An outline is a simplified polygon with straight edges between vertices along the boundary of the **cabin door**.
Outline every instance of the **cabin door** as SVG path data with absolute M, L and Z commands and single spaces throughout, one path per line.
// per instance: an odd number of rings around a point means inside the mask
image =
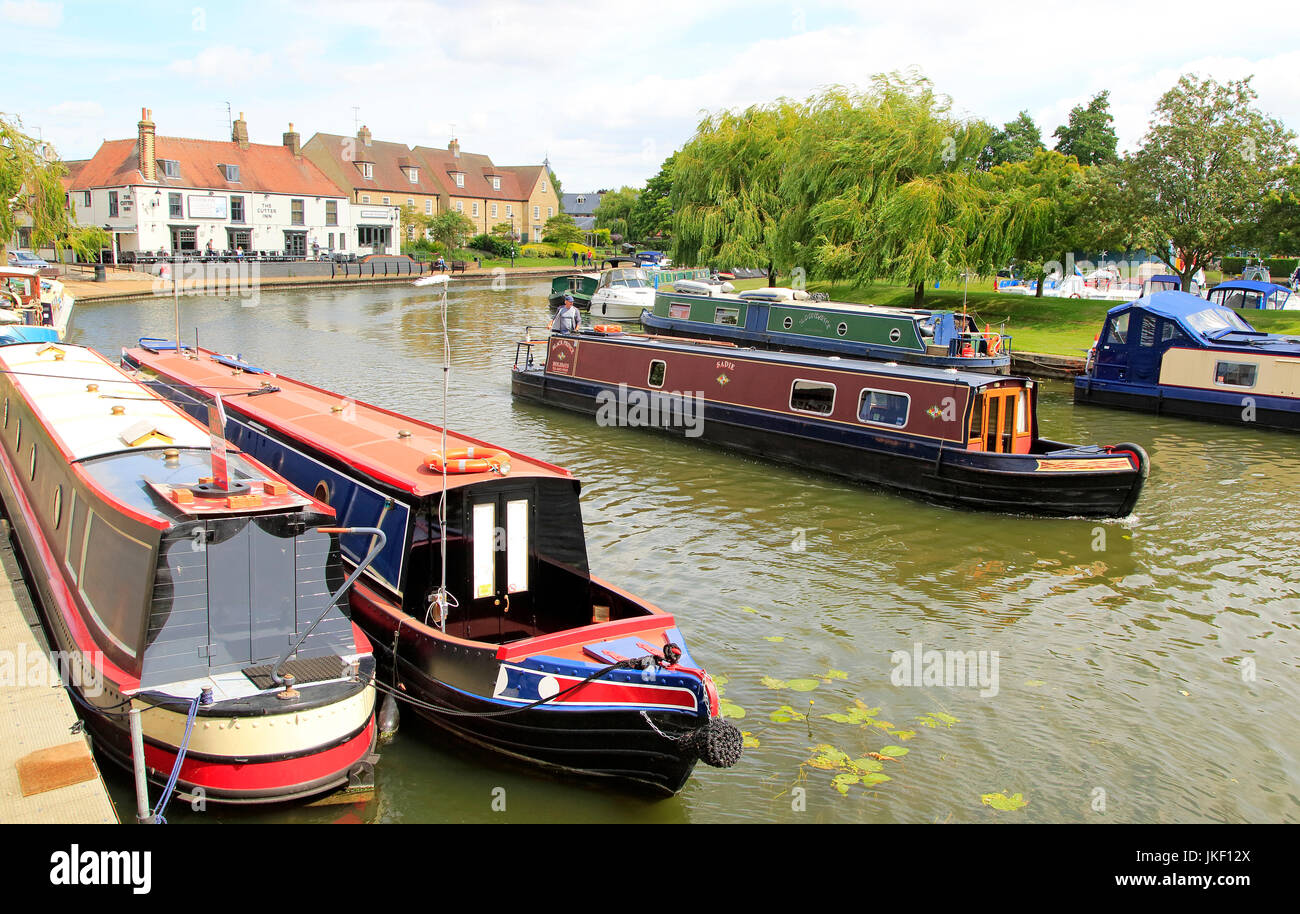
M 1010 387 L 986 390 L 978 394 L 974 402 L 967 448 L 998 453 L 1028 453 L 1032 436 L 1029 410 L 1029 391 L 1024 388 Z
M 533 508 L 530 488 L 520 488 L 513 491 L 499 491 L 485 497 L 470 498 L 467 505 L 470 536 L 470 579 L 471 611 L 468 616 L 475 628 L 468 636 L 480 640 L 495 640 L 512 634 L 511 614 L 521 623 L 531 615 Z

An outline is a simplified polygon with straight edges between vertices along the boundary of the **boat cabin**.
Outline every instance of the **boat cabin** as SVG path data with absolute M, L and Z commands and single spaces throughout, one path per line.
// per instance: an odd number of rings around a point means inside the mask
M 608 270 L 601 274 L 598 282 L 597 291 L 601 290 L 632 289 L 651 288 L 653 285 L 646 271 L 640 268 L 619 268 Z
M 1274 283 L 1252 280 L 1232 280 L 1219 284 L 1210 290 L 1207 297 L 1210 302 L 1223 307 L 1237 309 L 1280 310 L 1300 310 L 1300 296 L 1294 295 L 1289 288 Z

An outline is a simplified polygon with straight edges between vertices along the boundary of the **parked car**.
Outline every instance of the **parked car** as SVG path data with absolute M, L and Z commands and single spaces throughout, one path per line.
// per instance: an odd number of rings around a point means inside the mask
M 53 278 L 58 276 L 58 270 L 53 266 L 30 250 L 22 249 L 16 249 L 8 252 L 8 265 L 38 270 L 40 276 Z

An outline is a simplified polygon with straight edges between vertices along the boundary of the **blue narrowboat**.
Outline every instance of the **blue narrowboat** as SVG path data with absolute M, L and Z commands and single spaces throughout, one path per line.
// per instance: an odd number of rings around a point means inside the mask
M 1300 429 L 1300 338 L 1258 332 L 1235 311 L 1181 291 L 1160 292 L 1111 309 L 1084 373 L 1075 381 L 1075 402 L 1274 428 Z
M 1254 280 L 1230 280 L 1214 287 L 1207 295 L 1208 300 L 1220 306 L 1237 309 L 1276 310 L 1300 310 L 1300 295 L 1293 295 L 1291 288 L 1273 283 Z

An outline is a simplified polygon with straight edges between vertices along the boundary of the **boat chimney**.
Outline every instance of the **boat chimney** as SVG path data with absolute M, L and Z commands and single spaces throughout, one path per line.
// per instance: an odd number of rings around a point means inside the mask
M 151 182 L 156 181 L 155 124 L 151 118 L 151 110 L 143 107 L 141 119 L 138 123 L 138 148 L 139 170 L 144 180 Z
M 208 406 L 208 422 L 210 435 L 211 473 L 214 491 L 225 492 L 230 490 L 224 429 L 226 418 L 223 402 L 219 393 Z

